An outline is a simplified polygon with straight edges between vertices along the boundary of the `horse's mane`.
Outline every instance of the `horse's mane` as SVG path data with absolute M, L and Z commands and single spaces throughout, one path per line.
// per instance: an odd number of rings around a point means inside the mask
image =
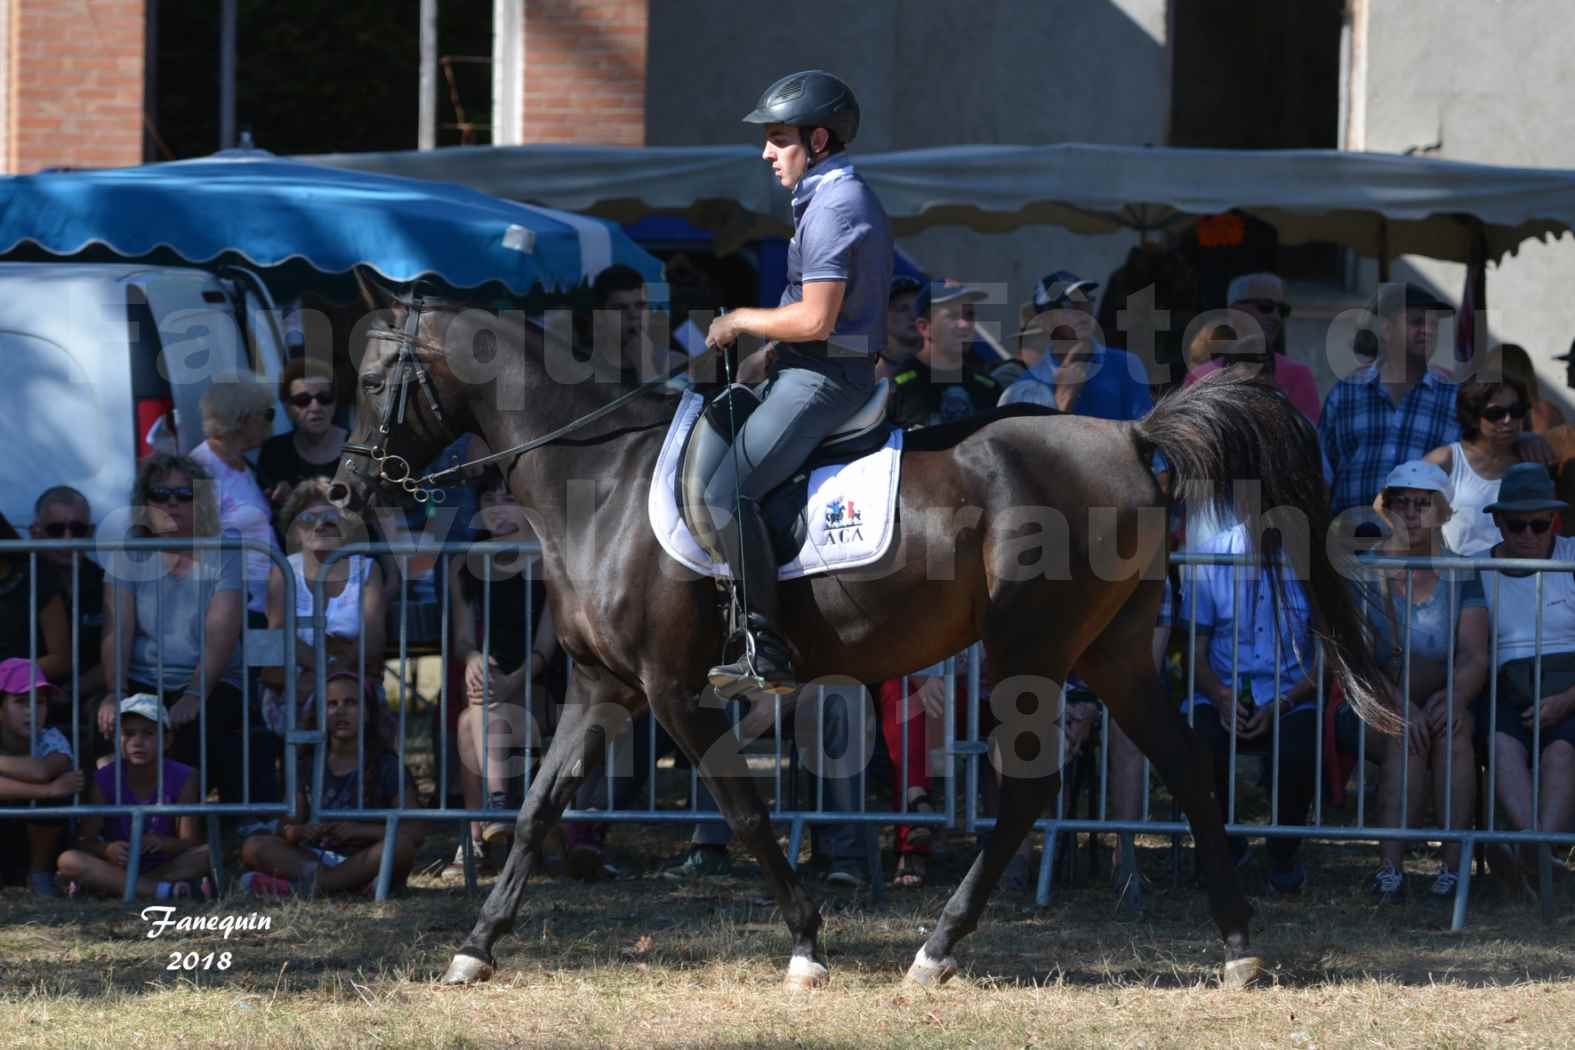
M 1029 403 L 1016 403 L 958 420 L 908 431 L 903 438 L 904 451 L 943 451 L 953 447 L 979 430 L 998 420 L 1026 416 L 1050 416 L 1062 414 L 1055 408 Z

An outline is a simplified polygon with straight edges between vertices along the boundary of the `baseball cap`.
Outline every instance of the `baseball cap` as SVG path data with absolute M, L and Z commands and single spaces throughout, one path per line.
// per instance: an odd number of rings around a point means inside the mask
M 908 274 L 895 274 L 891 280 L 888 295 L 888 300 L 898 295 L 920 291 L 926 284 L 923 280 Z
M 1455 313 L 1455 307 L 1421 286 L 1410 282 L 1381 284 L 1369 301 L 1368 310 L 1373 313 L 1382 313 L 1399 309 L 1419 309 L 1437 312 Z
M 928 314 L 932 306 L 961 301 L 978 301 L 987 297 L 987 293 L 983 290 L 966 285 L 951 278 L 939 283 L 924 283 L 915 299 L 914 307 L 916 315 L 923 316 Z
M 1440 466 L 1423 460 L 1411 460 L 1400 464 L 1393 468 L 1385 481 L 1384 488 L 1405 488 L 1440 492 L 1447 503 L 1452 503 L 1453 499 L 1452 483 Z
M 137 715 L 156 723 L 161 722 L 168 729 L 170 724 L 167 712 L 158 697 L 150 693 L 136 693 L 122 699 L 119 706 L 119 716 Z
M 1259 300 L 1264 299 L 1282 303 L 1286 301 L 1285 287 L 1282 279 L 1273 273 L 1261 272 L 1237 276 L 1229 284 L 1227 294 L 1227 305 L 1250 300 Z
M 1042 312 L 1066 303 L 1075 294 L 1085 301 L 1092 291 L 1099 287 L 1099 283 L 1083 279 L 1071 271 L 1059 270 L 1042 277 L 1035 287 L 1032 300 L 1036 312 Z
M 23 658 L 10 658 L 0 661 L 0 692 L 14 694 L 27 694 L 30 688 L 35 686 L 40 690 L 54 690 L 55 688 L 33 662 Z

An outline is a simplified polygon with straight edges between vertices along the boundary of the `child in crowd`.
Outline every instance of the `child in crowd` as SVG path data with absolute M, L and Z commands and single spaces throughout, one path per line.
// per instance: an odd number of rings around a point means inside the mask
M 282 822 L 282 835 L 262 834 L 249 837 L 242 847 L 242 863 L 248 870 L 240 882 L 253 896 L 311 896 L 324 893 L 359 892 L 369 895 L 381 864 L 384 836 L 383 822 L 298 823 L 288 818 Z M 338 672 L 328 677 L 325 705 L 326 755 L 321 809 L 375 809 L 401 805 L 400 790 L 404 784 L 404 805 L 414 805 L 419 799 L 416 783 L 383 738 L 375 695 L 350 672 Z M 419 826 L 403 822 L 395 844 L 394 885 L 403 885 L 425 833 Z M 315 704 L 305 717 L 308 727 L 317 721 Z M 305 795 L 297 799 L 296 813 L 306 813 Z M 364 755 L 357 754 L 364 742 Z
M 0 805 L 32 801 L 62 803 L 83 788 L 83 774 L 73 767 L 73 753 L 67 740 L 58 730 L 45 726 L 35 727 L 31 689 L 36 700 L 37 721 L 41 723 L 56 692 L 35 664 L 19 657 L 0 661 Z M 20 818 L 0 820 L 0 870 L 6 882 L 22 875 L 21 862 L 26 858 L 26 882 L 33 893 L 47 897 L 58 896 L 52 872 L 66 827 L 66 821 Z
M 166 749 L 174 741 L 168 715 L 157 696 L 140 692 L 124 698 L 119 705 L 120 762 L 109 762 L 97 770 L 86 797 L 90 805 L 193 805 L 200 802 L 198 780 L 191 766 L 159 755 L 159 724 L 163 724 Z M 156 899 L 211 897 L 210 859 L 197 816 L 157 814 L 145 817 L 141 847 L 143 855 L 136 887 L 137 897 Z M 130 858 L 131 818 L 127 815 L 82 817 L 77 847 L 61 854 L 58 869 L 74 896 L 81 890 L 112 896 L 122 893 Z

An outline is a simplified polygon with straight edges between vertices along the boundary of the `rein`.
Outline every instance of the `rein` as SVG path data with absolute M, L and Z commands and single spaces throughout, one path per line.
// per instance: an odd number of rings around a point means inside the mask
M 649 390 L 661 386 L 718 351 L 713 347 L 697 358 L 682 361 L 663 374 L 641 384 L 605 404 L 540 437 L 498 452 L 417 477 L 412 475 L 409 463 L 402 457 L 386 452 L 386 444 L 391 432 L 391 422 L 404 423 L 409 381 L 407 372 L 413 371 L 438 423 L 447 431 L 447 423 L 430 376 L 416 352 L 418 348 L 441 353 L 441 349 L 419 341 L 417 334 L 423 301 L 418 297 L 411 301 L 403 332 L 385 330 L 373 332 L 368 338 L 392 341 L 400 346 L 396 367 L 399 377 L 394 395 L 390 397 L 381 420 L 376 443 L 369 445 L 344 443 L 343 453 L 368 457 L 378 468 L 377 481 L 401 487 L 419 503 L 443 504 L 447 494 L 437 485 L 444 479 L 468 469 L 519 456 L 554 443 L 608 415 Z

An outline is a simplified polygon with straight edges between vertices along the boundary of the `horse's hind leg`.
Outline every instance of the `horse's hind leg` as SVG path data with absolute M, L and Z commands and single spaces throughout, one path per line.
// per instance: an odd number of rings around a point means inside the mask
M 592 679 L 593 671 L 577 664 L 569 685 L 569 700 L 550 746 L 517 818 L 514 840 L 505 865 L 480 912 L 475 926 L 455 955 L 442 981 L 446 984 L 462 984 L 489 978 L 494 968 L 492 949 L 498 937 L 512 931 L 529 877 L 541 865 L 544 840 L 584 780 L 600 766 L 604 758 L 606 740 L 617 735 L 626 717 L 626 703 L 638 695 L 603 675 Z
M 1148 662 L 1154 621 L 1124 610 L 1121 619 L 1111 624 L 1079 661 L 1079 672 L 1108 706 L 1114 719 L 1149 759 L 1184 810 L 1192 828 L 1212 910 L 1226 947 L 1225 983 L 1242 987 L 1257 978 L 1263 961 L 1249 950 L 1250 906 L 1239 885 L 1230 857 L 1215 792 L 1211 755 L 1172 702 L 1155 669 Z
M 991 749 L 992 761 L 1003 776 L 997 824 L 986 849 L 979 854 L 963 880 L 945 906 L 934 932 L 917 954 L 905 977 L 911 982 L 928 985 L 942 983 L 956 973 L 957 965 L 951 954 L 956 944 L 975 929 L 990 895 L 1026 835 L 1060 787 L 1060 695 L 1065 676 L 1064 667 L 1042 675 L 1020 675 L 998 681 L 992 693 L 992 706 L 1002 723 L 995 736 L 1002 746 Z M 1013 663 L 1001 659 L 993 646 L 990 653 L 992 667 L 1012 667 Z M 1037 752 L 1021 746 L 1025 738 L 1037 739 Z M 1030 712 L 1023 708 L 1031 697 L 1038 707 Z
M 822 919 L 817 907 L 783 853 L 772 830 L 769 810 L 757 791 L 722 708 L 701 705 L 677 686 L 650 697 L 653 711 L 674 740 L 697 765 L 731 830 L 756 858 L 792 936 L 792 953 L 784 987 L 792 992 L 822 986 L 830 979 L 827 961 L 817 939 Z

